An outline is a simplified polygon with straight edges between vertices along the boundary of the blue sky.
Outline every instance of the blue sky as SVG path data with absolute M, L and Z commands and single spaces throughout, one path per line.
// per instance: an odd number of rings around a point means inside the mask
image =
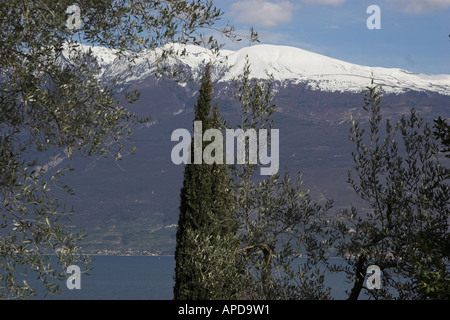
M 214 4 L 224 12 L 222 22 L 234 25 L 239 33 L 247 34 L 252 25 L 259 34 L 261 43 L 293 46 L 349 62 L 369 66 L 396 67 L 415 72 L 428 73 L 443 73 L 450 74 L 450 0 L 384 0 L 380 1 L 352 0 L 214 0 Z M 367 8 L 372 5 L 377 5 L 380 9 L 381 29 L 367 29 L 367 21 L 374 12 L 367 13 Z M 233 49 L 250 44 L 244 40 L 241 44 L 235 43 L 227 44 L 226 48 Z

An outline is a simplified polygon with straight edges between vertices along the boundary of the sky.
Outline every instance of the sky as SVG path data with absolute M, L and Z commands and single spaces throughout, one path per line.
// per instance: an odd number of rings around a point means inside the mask
M 258 32 L 260 43 L 293 46 L 359 65 L 399 68 L 414 72 L 434 74 L 450 74 L 450 0 L 321 0 L 213 0 L 215 6 L 223 11 L 221 24 L 229 23 L 235 27 L 238 33 L 247 35 L 251 26 Z M 252 45 L 244 39 L 241 43 L 232 43 L 225 41 L 225 49 L 236 50 L 243 46 Z M 371 5 L 377 5 L 380 11 L 368 10 Z

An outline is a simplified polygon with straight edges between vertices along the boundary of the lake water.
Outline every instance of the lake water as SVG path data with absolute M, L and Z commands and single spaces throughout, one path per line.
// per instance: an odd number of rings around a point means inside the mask
M 173 291 L 173 280 L 175 261 L 173 256 L 92 256 L 93 260 L 92 264 L 93 268 L 89 275 L 81 274 L 81 289 L 68 289 L 65 282 L 61 283 L 62 295 L 42 297 L 42 296 L 35 297 L 35 299 L 57 300 L 61 299 L 72 300 L 171 300 Z M 349 289 L 350 285 L 345 282 L 345 277 L 342 273 L 341 275 L 333 275 L 328 278 L 327 282 L 333 289 L 332 294 L 334 299 L 346 299 L 345 289 Z

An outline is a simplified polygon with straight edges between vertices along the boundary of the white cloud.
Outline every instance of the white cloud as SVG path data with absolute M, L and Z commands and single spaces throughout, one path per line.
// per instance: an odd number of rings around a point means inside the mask
M 302 2 L 313 4 L 317 4 L 332 5 L 338 5 L 347 1 L 348 0 L 302 0 Z
M 437 10 L 450 8 L 450 0 L 389 0 L 384 0 L 385 3 L 392 8 L 408 13 L 413 13 L 418 14 Z M 357 1 L 353 0 L 301 0 L 303 3 L 325 5 L 339 5 L 345 2 L 350 1 Z M 380 6 L 383 8 L 383 5 Z
M 408 13 L 413 13 L 417 14 L 425 12 L 433 11 L 437 10 L 446 9 L 450 7 L 450 0 L 397 0 L 396 3 L 397 7 L 401 10 Z
M 298 5 L 294 5 L 289 1 L 277 1 L 244 0 L 236 2 L 231 5 L 231 15 L 235 17 L 236 22 L 241 23 L 246 23 L 261 27 L 274 27 L 280 24 L 290 22 L 294 11 L 300 7 Z

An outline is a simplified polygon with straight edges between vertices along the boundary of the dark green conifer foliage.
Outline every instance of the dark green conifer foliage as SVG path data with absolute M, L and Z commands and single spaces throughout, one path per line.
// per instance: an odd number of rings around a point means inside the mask
M 174 299 L 202 300 L 213 299 L 229 299 L 238 297 L 238 284 L 239 278 L 237 274 L 236 263 L 238 243 L 236 239 L 237 225 L 232 203 L 231 181 L 227 164 L 194 164 L 193 146 L 191 152 L 192 164 L 187 164 L 185 169 L 183 186 L 181 190 L 181 198 L 175 257 L 176 261 L 174 295 Z M 208 64 L 201 82 L 200 93 L 195 106 L 195 121 L 202 121 L 202 133 L 211 128 L 221 129 L 221 123 L 217 106 L 210 117 L 213 89 L 209 64 Z M 207 143 L 203 143 L 203 151 Z

